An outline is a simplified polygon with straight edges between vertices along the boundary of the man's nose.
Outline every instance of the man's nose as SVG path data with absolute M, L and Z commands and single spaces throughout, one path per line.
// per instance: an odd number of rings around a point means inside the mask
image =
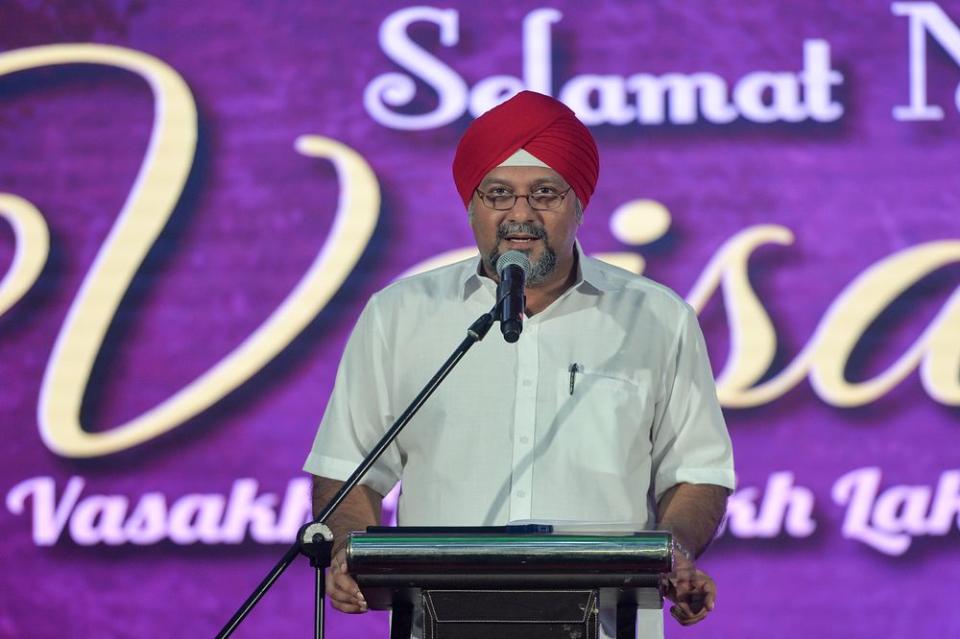
M 528 197 L 517 197 L 516 201 L 512 209 L 508 212 L 507 221 L 522 223 L 536 221 L 539 219 L 539 212 L 531 208 Z

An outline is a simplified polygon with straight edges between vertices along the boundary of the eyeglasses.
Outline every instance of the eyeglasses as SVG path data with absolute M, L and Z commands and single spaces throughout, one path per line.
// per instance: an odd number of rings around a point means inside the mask
M 500 211 L 511 210 L 515 205 L 518 198 L 525 198 L 530 208 L 534 210 L 555 210 L 559 209 L 564 199 L 573 187 L 570 187 L 561 193 L 550 192 L 521 195 L 507 192 L 483 192 L 478 189 L 474 190 L 486 207 Z

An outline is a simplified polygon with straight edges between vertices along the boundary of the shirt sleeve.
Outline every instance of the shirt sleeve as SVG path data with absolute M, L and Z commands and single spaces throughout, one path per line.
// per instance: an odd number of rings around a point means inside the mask
M 376 444 L 395 419 L 390 410 L 388 379 L 390 356 L 381 326 L 375 295 L 363 310 L 348 341 L 338 369 L 333 390 L 312 447 L 303 469 L 315 475 L 342 481 L 347 478 Z M 387 494 L 400 478 L 402 463 L 395 441 L 371 468 L 361 482 L 383 496 Z
M 671 360 L 664 368 L 663 395 L 652 430 L 653 480 L 654 495 L 657 502 L 665 492 L 678 483 L 709 484 L 723 486 L 732 490 L 735 486 L 732 445 L 717 398 L 715 383 L 708 358 L 704 339 L 695 314 L 689 306 L 684 305 L 684 312 L 679 325 Z

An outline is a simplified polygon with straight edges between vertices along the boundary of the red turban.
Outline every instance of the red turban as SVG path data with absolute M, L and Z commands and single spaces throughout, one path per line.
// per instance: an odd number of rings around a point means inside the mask
M 453 164 L 453 175 L 458 191 L 466 206 L 486 174 L 503 162 L 519 149 L 524 149 L 556 171 L 570 185 L 585 208 L 595 188 L 599 171 L 599 158 L 596 143 L 587 128 L 576 117 L 573 111 L 561 102 L 548 96 L 529 91 L 523 91 L 500 105 L 488 111 L 471 123 L 458 145 Z

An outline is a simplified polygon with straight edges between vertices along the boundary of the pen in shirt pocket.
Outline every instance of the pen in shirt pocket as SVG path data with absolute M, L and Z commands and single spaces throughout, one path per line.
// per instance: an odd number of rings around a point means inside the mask
M 575 387 L 576 375 L 578 372 L 582 372 L 582 369 L 579 364 L 575 362 L 571 364 L 568 370 L 570 374 L 569 381 L 569 395 L 573 395 Z

